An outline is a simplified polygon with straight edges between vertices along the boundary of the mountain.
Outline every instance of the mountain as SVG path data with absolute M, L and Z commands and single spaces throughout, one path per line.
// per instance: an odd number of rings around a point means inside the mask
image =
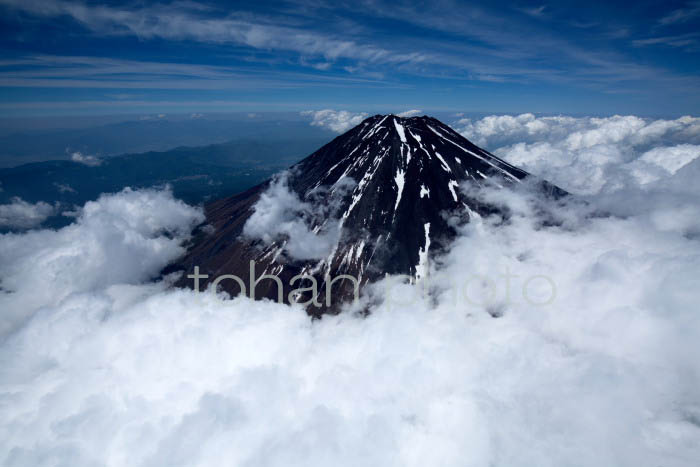
M 178 118 L 173 117 L 126 121 L 79 128 L 25 129 L 4 134 L 0 126 L 0 168 L 15 167 L 22 164 L 52 160 L 70 160 L 73 152 L 98 156 L 102 159 L 127 153 L 133 154 L 154 151 L 162 152 L 184 146 L 193 147 L 224 143 L 234 140 L 258 140 L 274 133 L 275 140 L 300 141 L 326 141 L 330 134 L 327 130 L 311 126 L 305 120 L 291 121 L 282 116 L 272 116 L 268 118 L 229 117 Z
M 292 167 L 280 178 L 266 182 L 243 193 L 206 205 L 207 226 L 199 229 L 185 257 L 167 271 L 184 270 L 190 276 L 197 265 L 200 274 L 209 276 L 202 286 L 223 275 L 233 275 L 240 279 L 250 295 L 250 262 L 255 261 L 254 279 L 265 273 L 279 278 L 283 286 L 282 298 L 287 302 L 289 291 L 314 285 L 311 279 L 298 280 L 290 286 L 291 279 L 300 274 L 314 277 L 318 285 L 319 302 L 326 297 L 328 286 L 325 276 L 353 275 L 362 287 L 389 274 L 404 274 L 417 281 L 426 274 L 429 259 L 444 251 L 456 234 L 454 226 L 494 210 L 465 194 L 459 187 L 466 184 L 482 184 L 489 180 L 502 187 L 519 183 L 529 175 L 470 142 L 448 126 L 431 117 L 400 118 L 394 115 L 375 115 L 324 146 Z M 338 303 L 353 296 L 354 284 L 348 280 L 340 280 L 332 286 L 332 305 L 308 303 L 313 297 L 311 290 L 297 293 L 295 300 L 306 304 L 310 315 L 336 311 Z M 267 278 L 255 288 L 254 298 L 279 299 L 278 284 Z M 221 280 L 218 286 L 235 296 L 243 289 L 236 280 Z M 293 245 L 292 231 L 306 235 L 303 245 Z M 540 182 L 543 188 L 556 195 L 565 193 L 547 182 Z M 326 243 L 330 243 L 327 254 L 313 256 L 316 249 Z M 274 213 L 275 203 L 282 203 L 289 213 Z M 192 286 L 194 280 L 183 275 L 178 284 Z M 306 257 L 293 250 L 312 251 Z M 303 207 L 295 213 L 294 202 Z M 294 230 L 281 228 L 293 224 Z
M 168 185 L 172 187 L 175 196 L 191 204 L 198 204 L 225 196 L 230 193 L 244 190 L 256 185 L 300 159 L 328 139 L 303 139 L 299 137 L 292 139 L 284 139 L 275 132 L 275 138 L 243 139 L 200 147 L 182 147 L 162 152 L 152 152 L 114 156 L 90 164 L 61 160 L 32 163 L 10 168 L 0 168 L 0 204 L 11 203 L 15 196 L 32 203 L 42 201 L 53 205 L 57 202 L 61 208 L 59 212 L 70 211 L 90 200 L 94 200 L 102 193 L 117 192 L 125 187 L 140 188 Z M 45 227 L 57 228 L 72 222 L 73 218 L 58 214 L 44 222 Z

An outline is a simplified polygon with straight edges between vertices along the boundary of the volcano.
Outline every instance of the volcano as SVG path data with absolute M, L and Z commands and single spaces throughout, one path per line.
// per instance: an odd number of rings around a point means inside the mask
M 461 188 L 490 183 L 505 189 L 523 182 L 529 174 L 476 146 L 448 126 L 429 116 L 403 118 L 393 115 L 375 115 L 327 144 L 276 178 L 237 195 L 216 201 L 205 207 L 207 222 L 197 229 L 185 256 L 168 269 L 186 271 L 178 284 L 193 287 L 195 266 L 200 287 L 205 287 L 218 277 L 217 287 L 234 295 L 244 292 L 254 298 L 301 302 L 315 316 L 338 311 L 341 303 L 354 295 L 356 290 L 387 275 L 404 274 L 408 280 L 419 281 L 428 273 L 430 260 L 444 252 L 456 234 L 455 227 L 476 217 L 491 213 L 494 207 L 484 205 Z M 315 301 L 310 290 L 298 290 L 311 285 L 318 283 L 317 296 L 333 298 L 332 302 Z M 538 186 L 557 197 L 565 192 L 542 180 Z M 333 284 L 323 279 L 350 275 L 358 281 L 343 280 Z M 251 291 L 244 288 L 263 275 L 267 276 Z M 291 237 L 300 230 L 301 240 Z

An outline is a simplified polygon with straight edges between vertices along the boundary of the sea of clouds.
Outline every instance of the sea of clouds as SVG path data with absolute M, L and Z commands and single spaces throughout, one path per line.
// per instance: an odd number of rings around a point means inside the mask
M 169 278 L 157 279 L 160 269 L 179 255 L 192 227 L 202 221 L 202 212 L 173 198 L 169 191 L 127 190 L 85 204 L 74 224 L 59 230 L 38 230 L 0 235 L 0 464 L 8 466 L 279 465 L 642 466 L 694 466 L 700 457 L 700 316 L 697 309 L 700 301 L 700 124 L 697 119 L 649 120 L 630 116 L 595 119 L 526 115 L 457 121 L 453 126 L 478 144 L 578 195 L 572 201 L 546 201 L 524 188 L 513 193 L 488 187 L 471 193 L 509 207 L 509 218 L 481 218 L 463 227 L 449 254 L 433 262 L 427 281 L 413 285 L 387 278 L 362 298 L 372 313 L 365 318 L 349 312 L 312 322 L 300 308 L 169 288 Z

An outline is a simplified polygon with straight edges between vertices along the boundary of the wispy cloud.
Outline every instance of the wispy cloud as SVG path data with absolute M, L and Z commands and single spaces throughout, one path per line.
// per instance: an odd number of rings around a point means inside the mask
M 668 14 L 659 19 L 658 24 L 665 26 L 687 22 L 695 18 L 700 17 L 700 2 L 692 2 L 686 7 L 674 10 Z
M 131 36 L 146 40 L 188 41 L 253 49 L 262 53 L 292 53 L 299 65 L 309 68 L 317 79 L 334 68 L 371 79 L 385 79 L 385 71 L 404 72 L 420 76 L 495 82 L 534 81 L 566 82 L 581 81 L 609 82 L 609 78 L 637 80 L 660 75 L 663 71 L 639 65 L 615 53 L 597 53 L 551 33 L 481 7 L 458 5 L 448 1 L 440 7 L 419 8 L 403 3 L 361 2 L 340 7 L 344 13 L 367 14 L 402 22 L 449 37 L 438 40 L 420 35 L 394 32 L 401 40 L 394 40 L 364 24 L 331 14 L 330 20 L 320 21 L 314 15 L 314 8 L 297 7 L 297 11 L 273 17 L 241 10 L 220 10 L 194 2 L 184 2 L 146 6 L 98 6 L 60 0 L 0 0 L 0 4 L 32 15 L 49 18 L 70 17 L 97 36 Z M 238 86 L 246 82 L 263 85 L 270 77 L 239 75 L 222 76 L 225 70 L 197 65 L 197 75 L 206 74 L 207 85 L 188 78 L 179 81 L 171 76 L 162 79 L 169 88 L 197 88 L 203 86 Z M 185 65 L 155 65 L 151 70 L 140 68 L 143 73 L 157 73 L 178 77 Z M 112 78 L 106 87 L 145 87 L 142 80 L 119 80 Z M 520 10 L 529 15 L 540 17 L 548 12 L 546 4 Z M 6 74 L 0 85 L 17 86 L 29 84 L 29 80 L 17 80 Z M 315 8 L 329 11 L 337 5 L 315 2 Z M 43 86 L 52 85 L 37 76 L 33 83 Z M 78 80 L 74 84 L 92 86 L 85 80 Z M 527 44 L 521 40 L 525 34 L 528 38 Z M 294 82 L 288 75 L 284 82 Z M 139 72 L 139 64 L 132 72 Z M 60 77 L 54 73 L 49 79 Z
M 139 89 L 220 89 L 243 88 L 293 88 L 310 84 L 326 86 L 344 86 L 361 84 L 370 87 L 374 86 L 381 87 L 393 84 L 361 76 L 322 75 L 295 71 L 286 71 L 270 74 L 268 69 L 251 66 L 226 66 L 129 60 L 99 57 L 38 55 L 9 60 L 0 60 L 0 86 L 13 87 L 65 87 Z M 119 100 L 132 99 L 138 95 L 131 93 L 116 93 L 106 96 Z
M 604 85 L 617 82 L 655 79 L 672 80 L 685 78 L 660 68 L 640 63 L 610 48 L 599 50 L 594 47 L 588 47 L 550 30 L 540 28 L 478 5 L 463 5 L 450 0 L 446 0 L 433 8 L 425 8 L 406 3 L 399 4 L 368 1 L 358 3 L 355 7 L 369 10 L 374 15 L 401 21 L 426 29 L 440 32 L 454 37 L 455 41 L 442 43 L 436 48 L 452 59 L 460 61 L 464 69 L 471 71 L 470 78 L 480 80 L 482 76 L 493 82 L 526 81 L 571 82 Z M 531 14 L 542 14 L 546 12 L 546 5 L 532 9 Z
M 537 18 L 541 18 L 545 16 L 547 7 L 546 5 L 539 5 L 541 6 L 533 7 L 517 8 L 517 10 L 522 12 L 529 16 Z
M 88 100 L 124 101 L 126 106 L 148 98 L 135 90 L 160 89 L 169 95 L 158 100 L 168 100 L 179 90 L 207 90 L 218 100 L 239 100 L 221 91 L 245 92 L 313 90 L 323 87 L 306 106 L 347 106 L 347 100 L 338 100 L 331 91 L 341 88 L 357 93 L 375 89 L 423 89 L 438 94 L 446 89 L 514 89 L 521 86 L 564 86 L 575 101 L 586 90 L 600 94 L 636 90 L 639 98 L 647 98 L 651 89 L 678 94 L 697 93 L 698 77 L 696 70 L 642 56 L 640 47 L 664 44 L 681 54 L 696 50 L 698 38 L 683 30 L 651 37 L 639 36 L 639 24 L 619 22 L 592 13 L 580 16 L 574 26 L 564 7 L 555 4 L 535 3 L 525 7 L 496 8 L 485 2 L 464 4 L 450 0 L 417 5 L 413 2 L 370 0 L 343 3 L 313 0 L 292 3 L 283 0 L 273 6 L 207 4 L 193 1 L 168 3 L 82 3 L 77 0 L 0 0 L 8 17 L 19 18 L 17 29 L 22 31 L 26 24 L 60 26 L 80 38 L 94 40 L 106 57 L 68 57 L 74 49 L 64 45 L 47 54 L 47 48 L 19 47 L 10 58 L 0 62 L 0 87 L 105 89 L 100 95 L 93 91 Z M 668 15 L 664 22 L 684 23 L 692 16 L 696 3 Z M 644 31 L 653 30 L 657 17 L 648 17 Z M 413 105 L 429 108 L 425 101 L 412 99 Z M 395 94 L 391 108 L 397 108 L 398 98 Z M 67 39 L 60 33 L 57 42 Z
M 689 33 L 687 34 L 665 36 L 634 40 L 633 44 L 638 47 L 643 46 L 662 45 L 676 48 L 680 48 L 690 52 L 698 51 L 700 43 L 700 33 Z
M 131 8 L 106 6 L 91 6 L 80 3 L 57 0 L 0 0 L 0 4 L 29 13 L 45 17 L 68 16 L 95 33 L 105 35 L 132 35 L 145 39 L 189 40 L 208 43 L 227 43 L 243 45 L 258 49 L 270 49 L 296 52 L 306 56 L 322 57 L 329 61 L 345 58 L 375 63 L 387 63 L 394 64 L 410 62 L 417 63 L 428 59 L 427 54 L 415 52 L 397 52 L 370 44 L 337 38 L 301 27 L 282 26 L 264 22 L 262 18 L 235 12 L 222 17 L 202 14 L 202 5 L 192 2 L 187 2 Z

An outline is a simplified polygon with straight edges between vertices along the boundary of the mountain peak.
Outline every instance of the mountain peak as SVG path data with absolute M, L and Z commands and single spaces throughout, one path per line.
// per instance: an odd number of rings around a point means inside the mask
M 285 285 L 298 274 L 318 277 L 348 275 L 355 277 L 362 286 L 389 274 L 403 274 L 418 280 L 427 275 L 429 259 L 442 253 L 456 235 L 455 226 L 491 210 L 468 196 L 462 188 L 469 185 L 480 186 L 490 179 L 498 186 L 517 184 L 528 174 L 475 145 L 448 126 L 429 116 L 401 117 L 392 114 L 371 116 L 292 167 L 282 176 L 239 195 L 212 203 L 207 208 L 207 219 L 215 232 L 200 235 L 179 266 L 190 272 L 196 266 L 209 276 L 233 275 L 249 281 L 249 261 L 255 261 L 259 270 L 280 278 Z M 255 298 L 277 297 L 276 285 L 272 283 L 256 291 Z M 352 291 L 346 283 L 335 295 L 336 300 L 347 298 Z M 238 284 L 229 282 L 222 287 L 234 295 L 240 292 Z M 307 308 L 312 315 L 327 312 L 328 306 Z M 289 287 L 282 295 L 286 301 Z

